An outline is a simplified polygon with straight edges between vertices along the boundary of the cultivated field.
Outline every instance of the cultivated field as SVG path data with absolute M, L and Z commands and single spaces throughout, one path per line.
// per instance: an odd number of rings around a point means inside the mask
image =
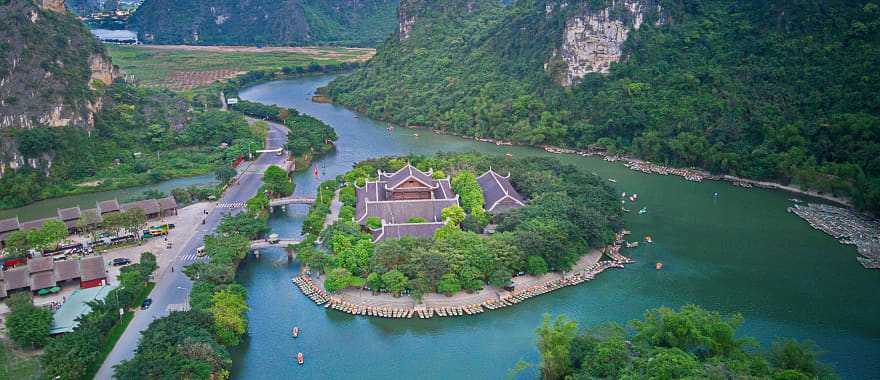
M 176 90 L 184 90 L 210 84 L 218 80 L 228 79 L 252 70 L 279 70 L 285 67 L 305 67 L 313 63 L 322 64 L 333 64 L 347 62 L 366 61 L 375 54 L 375 50 L 366 48 L 308 47 L 268 47 L 262 48 L 238 46 L 203 46 L 157 45 L 128 46 L 108 45 L 108 49 L 115 65 L 119 66 L 124 73 L 132 76 L 146 85 L 161 86 Z

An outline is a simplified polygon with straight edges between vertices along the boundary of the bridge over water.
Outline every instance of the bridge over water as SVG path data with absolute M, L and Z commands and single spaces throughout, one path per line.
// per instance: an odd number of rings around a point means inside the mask
M 315 204 L 315 198 L 293 196 L 293 197 L 278 198 L 270 200 L 270 207 L 276 207 L 291 204 Z

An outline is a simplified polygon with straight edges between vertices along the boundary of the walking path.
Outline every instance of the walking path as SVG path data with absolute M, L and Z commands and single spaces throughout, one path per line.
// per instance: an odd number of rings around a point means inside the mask
M 341 189 L 335 190 L 334 196 L 331 202 L 330 209 L 330 213 L 326 217 L 324 222 L 323 229 L 325 229 L 336 222 L 338 220 L 340 211 L 342 204 L 339 199 L 340 195 Z

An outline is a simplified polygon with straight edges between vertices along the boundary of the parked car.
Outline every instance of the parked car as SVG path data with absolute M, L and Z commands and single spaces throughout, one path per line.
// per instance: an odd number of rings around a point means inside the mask
M 153 301 L 151 298 L 148 298 L 144 300 L 141 306 L 141 309 L 144 310 L 148 309 L 151 305 Z
M 131 260 L 127 258 L 116 258 L 112 260 L 112 265 L 115 266 L 120 266 L 127 265 L 131 263 Z

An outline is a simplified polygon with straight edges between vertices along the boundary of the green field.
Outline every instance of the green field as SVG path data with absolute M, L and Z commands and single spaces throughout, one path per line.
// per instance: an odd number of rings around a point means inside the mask
M 234 76 L 238 73 L 256 70 L 279 70 L 285 67 L 305 67 L 313 63 L 324 65 L 347 62 L 364 61 L 373 55 L 373 49 L 325 48 L 293 48 L 275 47 L 269 48 L 194 46 L 130 46 L 108 45 L 108 50 L 114 63 L 126 74 L 133 76 L 144 85 L 164 86 L 174 89 L 186 89 L 210 84 L 217 80 L 227 79 Z

